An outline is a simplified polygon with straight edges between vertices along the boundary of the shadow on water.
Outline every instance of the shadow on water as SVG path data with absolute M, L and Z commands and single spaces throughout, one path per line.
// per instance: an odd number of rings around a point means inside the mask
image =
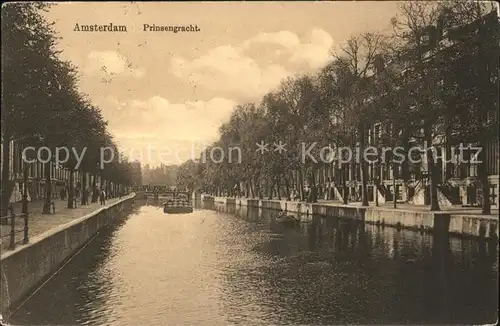
M 498 294 L 498 243 L 490 241 L 454 238 L 370 225 L 348 219 L 313 216 L 311 222 L 302 224 L 300 228 L 290 229 L 273 223 L 276 211 L 232 205 L 212 204 L 208 208 L 236 215 L 242 219 L 268 226 L 270 235 L 266 241 L 258 245 L 255 250 L 275 256 L 274 260 L 259 267 L 260 273 L 248 274 L 249 279 L 241 280 L 244 271 L 234 271 L 240 278 L 239 283 L 255 284 L 254 290 L 270 289 L 265 296 L 260 296 L 261 303 L 272 311 L 277 323 L 337 324 L 342 323 L 386 324 L 403 323 L 445 323 L 478 324 L 491 323 L 497 319 Z M 254 275 L 259 275 L 260 280 L 251 280 Z
M 497 244 L 483 241 L 441 237 L 405 230 L 366 225 L 358 221 L 313 216 L 312 221 L 293 228 L 276 222 L 276 211 L 241 206 L 196 202 L 194 214 L 169 216 L 138 200 L 132 213 L 103 232 L 63 270 L 15 314 L 13 320 L 20 324 L 103 324 L 114 325 L 159 324 L 378 324 L 488 324 L 497 319 L 498 258 Z M 157 230 L 143 229 L 154 226 Z

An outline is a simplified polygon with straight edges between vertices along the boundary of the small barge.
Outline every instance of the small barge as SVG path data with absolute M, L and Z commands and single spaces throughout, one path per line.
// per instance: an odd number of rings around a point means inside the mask
M 192 213 L 194 209 L 192 203 L 190 193 L 186 192 L 179 192 L 170 192 L 167 201 L 163 203 L 163 209 L 164 213 L 171 214 L 181 214 Z

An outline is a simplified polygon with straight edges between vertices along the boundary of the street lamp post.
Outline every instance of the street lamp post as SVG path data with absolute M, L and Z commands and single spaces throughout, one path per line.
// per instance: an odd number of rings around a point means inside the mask
M 99 183 L 97 191 L 98 197 L 100 194 L 100 190 L 102 187 L 102 174 L 101 170 L 100 161 L 98 161 L 97 164 L 97 173 L 96 173 L 98 177 Z
M 397 191 L 396 186 L 397 188 L 396 181 L 396 163 L 393 163 L 393 189 L 394 193 L 393 202 L 393 207 L 396 208 L 397 208 Z
M 28 189 L 27 191 L 28 185 L 28 163 L 26 162 L 24 162 L 23 167 L 23 185 L 22 212 L 23 214 L 27 214 L 28 212 Z
M 92 195 L 91 202 L 93 203 L 97 202 L 98 198 L 97 187 L 97 177 L 99 173 L 99 171 L 100 163 L 98 159 L 96 163 L 96 168 L 95 172 L 93 176 L 92 186 Z
M 427 170 L 423 170 L 421 173 L 422 185 L 423 183 L 424 189 L 424 203 L 425 205 L 429 205 L 430 203 L 430 198 L 428 198 L 430 195 L 428 190 L 427 192 L 428 181 L 429 177 L 429 173 Z

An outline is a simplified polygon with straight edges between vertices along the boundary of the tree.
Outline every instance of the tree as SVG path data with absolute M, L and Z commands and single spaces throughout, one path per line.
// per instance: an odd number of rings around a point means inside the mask
M 492 3 L 485 2 L 470 3 L 450 2 L 443 9 L 448 14 L 443 18 L 447 18 L 446 25 L 457 27 L 450 29 L 451 38 L 455 43 L 447 52 L 446 58 L 442 58 L 443 65 L 446 69 L 445 73 L 451 77 L 446 80 L 442 94 L 447 105 L 447 125 L 449 133 L 465 142 L 477 144 L 481 150 L 479 154 L 478 174 L 482 192 L 482 214 L 491 214 L 490 189 L 488 178 L 488 156 L 492 155 L 487 145 L 498 138 L 498 80 L 500 27 L 495 7 Z
M 56 52 L 53 47 L 55 40 L 51 26 L 43 18 L 38 11 L 48 9 L 48 4 L 33 3 L 11 3 L 2 8 L 2 68 L 3 79 L 10 82 L 2 84 L 2 113 L 1 118 L 3 151 L 2 170 L 2 216 L 6 215 L 13 184 L 10 180 L 10 168 L 9 164 L 10 142 L 16 139 L 39 138 L 40 134 L 40 117 L 45 117 L 46 113 L 40 107 L 47 103 L 40 103 L 47 98 L 46 93 L 51 91 L 57 85 L 52 74 Z
M 395 17 L 392 21 L 396 36 L 401 41 L 399 48 L 400 60 L 406 63 L 406 76 L 413 81 L 413 88 L 409 90 L 411 97 L 414 101 L 413 106 L 418 112 L 418 121 L 421 121 L 421 127 L 423 131 L 423 141 L 435 152 L 433 145 L 434 135 L 441 133 L 437 123 L 441 118 L 439 95 L 435 85 L 439 84 L 441 77 L 432 60 L 427 60 L 428 53 L 435 46 L 436 42 L 434 31 L 440 12 L 437 3 L 410 1 L 399 5 L 403 17 Z M 435 165 L 436 155 L 430 155 L 427 151 L 426 156 L 430 185 L 430 202 L 432 211 L 440 210 L 437 193 L 438 175 Z
M 12 3 L 2 8 L 2 25 L 3 31 L 2 51 L 3 77 L 10 82 L 2 84 L 2 141 L 3 145 L 2 188 L 2 215 L 6 214 L 12 188 L 9 174 L 10 170 L 9 161 L 10 141 L 14 140 L 24 146 L 47 147 L 52 154 L 52 159 L 45 164 L 46 187 L 44 213 L 50 213 L 50 205 L 52 194 L 51 171 L 57 147 L 64 147 L 70 151 L 72 147 L 82 150 L 87 147 L 91 152 L 85 156 L 81 170 L 96 172 L 100 148 L 113 143 L 99 109 L 95 107 L 78 91 L 76 69 L 71 63 L 58 59 L 59 52 L 55 48 L 57 38 L 52 27 L 42 16 L 40 11 L 49 9 L 49 4 L 34 3 Z M 73 206 L 73 174 L 76 168 L 75 159 L 71 154 L 65 165 L 70 171 L 70 195 L 68 199 L 68 208 Z M 123 173 L 131 173 L 129 168 Z
M 396 35 L 402 42 L 399 49 L 401 55 L 411 68 L 406 75 L 414 81 L 414 87 L 411 96 L 414 100 L 416 111 L 420 113 L 420 119 L 424 139 L 428 145 L 432 144 L 434 135 L 446 133 L 447 139 L 451 139 L 453 133 L 458 138 L 479 143 L 480 147 L 484 147 L 486 141 L 494 134 L 488 112 L 495 111 L 496 95 L 498 87 L 496 79 L 498 63 L 498 19 L 496 15 L 488 24 L 485 19 L 481 19 L 491 6 L 487 3 L 470 3 L 454 1 L 440 3 L 406 2 L 401 5 L 402 18 L 396 18 L 392 21 L 396 29 Z M 427 155 L 427 163 L 430 176 L 431 210 L 439 210 L 437 195 L 438 176 L 435 167 L 435 156 Z M 483 213 L 489 213 L 489 186 L 487 178 L 486 159 L 480 157 L 480 177 L 483 193 Z M 439 43 L 444 29 L 448 29 L 448 38 L 455 44 L 443 46 Z M 472 36 L 478 30 L 478 36 Z M 470 71 L 466 78 L 465 71 Z M 459 61 L 461 69 L 457 69 Z M 484 128 L 485 124 L 491 127 Z
M 412 100 L 406 96 L 411 85 L 406 84 L 405 76 L 398 69 L 398 65 L 393 60 L 392 65 L 386 67 L 384 63 L 385 59 L 381 59 L 380 65 L 372 85 L 372 94 L 370 104 L 372 107 L 371 112 L 376 112 L 376 117 L 371 117 L 386 126 L 386 130 L 378 134 L 372 133 L 372 144 L 382 151 L 383 156 L 379 156 L 375 165 L 375 172 L 377 175 L 375 182 L 378 188 L 378 179 L 380 163 L 385 164 L 390 160 L 393 173 L 393 197 L 394 209 L 397 205 L 396 182 L 396 178 L 401 176 L 398 171 L 401 166 L 403 181 L 407 184 L 409 177 L 409 146 L 410 138 L 418 127 L 413 121 L 418 121 L 412 108 Z M 385 146 L 393 150 L 387 153 L 381 149 Z M 400 163 L 397 155 L 405 154 Z
M 461 51 L 455 46 L 445 50 L 439 42 L 441 30 L 454 24 L 463 25 L 467 21 L 475 25 L 477 5 L 467 5 L 459 2 L 443 3 L 408 2 L 401 5 L 401 15 L 392 20 L 395 30 L 394 38 L 387 38 L 377 33 L 365 33 L 351 38 L 326 66 L 313 76 L 298 76 L 284 79 L 279 87 L 265 95 L 259 104 L 248 104 L 237 106 L 229 121 L 219 128 L 220 139 L 212 145 L 224 148 L 227 153 L 230 146 L 239 146 L 242 151 L 243 163 L 231 165 L 227 157 L 221 158 L 220 164 L 209 160 L 186 168 L 181 179 L 188 184 L 192 184 L 187 171 L 196 171 L 203 176 L 203 188 L 218 195 L 225 193 L 231 195 L 234 187 L 241 186 L 250 197 L 273 197 L 275 191 L 279 199 L 284 183 L 286 196 L 290 199 L 290 188 L 299 189 L 301 200 L 306 200 L 304 188 L 307 177 L 312 189 L 309 201 L 316 201 L 319 167 L 336 168 L 336 178 L 343 189 L 343 200 L 347 203 L 347 163 L 336 164 L 317 162 L 319 149 L 332 144 L 355 148 L 363 155 L 369 138 L 375 146 L 385 146 L 404 151 L 405 159 L 400 163 L 396 154 L 382 159 L 390 159 L 395 178 L 401 177 L 407 186 L 410 179 L 409 146 L 416 141 L 425 142 L 432 147 L 437 135 L 445 133 L 473 142 L 483 142 L 498 134 L 491 121 L 498 103 L 495 97 L 498 78 L 494 72 L 498 65 L 498 38 L 483 38 L 480 47 L 474 37 L 463 43 Z M 438 195 L 439 173 L 435 165 L 436 155 L 426 154 L 430 185 L 431 210 L 439 210 Z M 351 170 L 360 175 L 362 205 L 368 205 L 367 186 L 368 178 L 367 161 L 363 158 L 358 164 L 351 160 Z M 369 137 L 374 122 L 381 122 L 386 128 L 380 137 Z M 278 155 L 273 149 L 280 142 L 286 144 L 286 154 Z M 498 32 L 497 22 L 481 28 L 490 32 Z M 255 151 L 256 145 L 261 142 L 268 145 L 263 154 Z M 484 193 L 487 193 L 487 172 L 481 175 Z M 303 152 L 310 144 L 318 144 L 304 157 Z M 204 157 L 208 158 L 213 148 L 207 148 Z M 444 12 L 453 18 L 443 19 Z M 487 212 L 487 197 L 483 209 Z M 373 169 L 379 171 L 378 162 Z M 394 205 L 397 198 L 394 188 Z M 474 76 L 472 80 L 466 74 Z
M 372 83 L 370 76 L 374 74 L 376 60 L 384 48 L 384 38 L 382 35 L 373 33 L 365 33 L 358 36 L 351 37 L 342 49 L 340 55 L 335 55 L 345 72 L 342 81 L 341 96 L 345 111 L 342 118 L 345 125 L 351 129 L 357 139 L 359 146 L 358 150 L 361 154 L 365 153 L 367 134 L 367 128 L 373 114 L 366 111 L 370 106 L 366 104 L 369 99 L 369 90 Z M 361 179 L 361 197 L 363 206 L 368 206 L 367 187 L 367 162 L 363 158 L 358 162 L 359 166 Z
M 188 160 L 179 166 L 177 177 L 177 185 L 185 187 L 188 191 L 192 192 L 196 190 L 199 186 L 200 175 L 198 173 L 198 167 L 196 163 L 192 160 Z

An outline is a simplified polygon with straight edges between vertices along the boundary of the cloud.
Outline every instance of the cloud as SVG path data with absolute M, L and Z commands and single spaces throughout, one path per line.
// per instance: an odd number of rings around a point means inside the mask
M 113 120 L 116 125 L 116 129 L 121 129 L 126 128 L 124 131 L 142 132 L 150 135 L 161 135 L 166 138 L 171 139 L 175 138 L 187 140 L 210 139 L 214 139 L 217 135 L 218 127 L 229 118 L 231 113 L 236 105 L 233 101 L 222 98 L 213 98 L 208 101 L 199 101 L 180 103 L 171 103 L 166 99 L 160 96 L 154 96 L 145 100 L 134 100 L 128 103 L 117 112 Z
M 280 81 L 290 74 L 281 65 L 275 64 L 269 64 L 261 67 L 254 59 L 244 55 L 242 49 L 229 46 L 221 46 L 211 50 L 206 54 L 191 61 L 178 57 L 172 59 L 172 72 L 176 77 L 187 79 L 190 84 L 195 85 L 200 85 L 212 91 L 219 91 L 232 93 L 240 97 L 255 96 L 260 96 L 275 86 L 279 85 Z
M 303 70 L 299 68 L 305 65 L 308 71 L 318 70 L 330 60 L 330 51 L 333 45 L 333 39 L 328 33 L 320 29 L 316 28 L 311 30 L 306 39 L 302 41 L 297 34 L 287 31 L 280 31 L 273 33 L 260 33 L 235 46 L 227 45 L 216 47 L 205 54 L 192 60 L 188 60 L 181 57 L 173 57 L 172 62 L 172 73 L 176 76 L 187 81 L 194 86 L 199 85 L 212 91 L 229 92 L 240 98 L 257 98 L 279 85 L 282 79 Z M 252 52 L 255 47 L 273 48 L 271 47 L 279 47 L 272 50 L 273 59 L 267 62 L 262 62 L 266 51 Z
M 301 43 L 299 37 L 295 34 L 289 31 L 281 31 L 274 33 L 261 33 L 243 42 L 242 47 L 246 50 L 254 44 L 277 44 L 283 46 L 284 48 L 292 50 L 298 47 Z
M 333 39 L 328 33 L 320 29 L 313 29 L 310 33 L 308 43 L 300 44 L 294 51 L 289 60 L 291 62 L 299 64 L 306 63 L 313 69 L 319 69 L 325 65 L 331 58 L 330 52 L 333 46 Z
M 135 78 L 140 78 L 144 76 L 145 72 L 144 68 L 134 68 L 133 66 L 126 57 L 114 51 L 92 51 L 88 54 L 85 69 L 86 73 L 95 74 L 106 76 L 122 75 L 131 76 Z
M 157 153 L 162 150 L 172 152 L 169 157 L 163 160 L 163 164 L 178 164 L 190 158 L 190 150 L 193 146 L 199 149 L 218 139 L 218 129 L 220 125 L 227 121 L 237 103 L 224 98 L 213 98 L 207 101 L 190 101 L 183 103 L 171 103 L 162 96 L 154 96 L 147 99 L 133 100 L 126 102 L 122 102 L 113 97 L 108 97 L 107 102 L 108 104 L 103 112 L 105 118 L 109 120 L 109 126 L 120 146 L 127 152 L 133 152 L 133 158 L 139 158 L 139 152 L 143 154 L 149 150 Z M 158 158 L 156 153 L 153 158 L 142 158 L 143 164 L 158 164 Z M 176 153 L 181 152 L 178 159 Z
M 283 49 L 276 50 L 279 55 L 287 54 L 289 58 L 288 61 L 295 64 L 306 64 L 313 70 L 319 69 L 325 65 L 330 59 L 330 52 L 334 44 L 332 37 L 328 33 L 323 30 L 318 28 L 314 28 L 309 33 L 305 41 L 301 42 L 300 38 L 295 34 L 289 31 L 281 31 L 274 33 L 261 33 L 243 43 L 243 49 L 249 49 L 252 45 L 259 44 L 273 44 L 281 46 Z

